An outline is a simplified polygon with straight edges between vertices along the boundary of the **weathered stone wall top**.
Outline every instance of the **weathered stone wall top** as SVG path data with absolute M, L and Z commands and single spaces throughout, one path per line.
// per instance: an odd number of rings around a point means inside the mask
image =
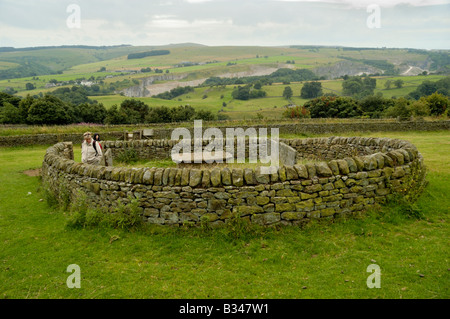
M 35 145 L 47 145 L 54 144 L 60 142 L 66 142 L 70 141 L 74 143 L 81 144 L 83 141 L 83 133 L 67 133 L 65 134 L 42 134 L 28 135 L 6 136 L 0 136 L 0 147 L 20 146 Z M 110 132 L 106 133 L 100 133 L 102 139 L 109 139 L 111 140 L 121 138 L 123 137 L 123 132 Z
M 316 123 L 306 122 L 279 124 L 252 124 L 251 127 L 257 129 L 270 127 L 279 128 L 279 134 L 333 134 L 338 135 L 347 132 L 380 132 L 403 131 L 429 131 L 450 130 L 450 120 L 426 121 L 395 121 L 369 120 L 359 121 L 356 119 L 351 122 L 333 123 Z M 158 139 L 171 139 L 172 129 L 154 128 L 154 137 Z M 218 127 L 225 136 L 226 132 L 226 127 Z M 193 137 L 193 127 L 188 127 Z M 245 130 L 249 128 L 248 126 L 241 127 Z M 204 125 L 203 130 L 208 129 Z
M 383 138 L 351 137 L 330 137 L 328 138 L 291 139 L 279 139 L 281 141 L 297 150 L 299 154 L 298 158 L 306 158 L 322 160 L 340 159 L 346 157 L 370 155 L 378 152 L 387 153 L 394 150 L 401 149 L 408 150 L 414 154 L 418 153 L 417 149 L 414 145 L 407 141 L 395 139 Z
M 328 138 L 300 139 L 281 140 L 296 149 L 305 150 L 307 145 L 317 152 L 329 149 L 333 146 L 339 146 L 338 150 L 344 148 L 341 146 L 365 147 L 365 153 L 372 152 L 372 154 L 351 156 L 329 160 L 330 156 L 326 156 L 324 161 L 320 162 L 291 165 L 281 165 L 274 174 L 262 174 L 261 167 L 253 168 L 239 168 L 217 167 L 212 169 L 166 168 L 129 168 L 94 166 L 80 163 L 62 157 L 61 154 L 65 147 L 65 143 L 59 143 L 48 149 L 44 161 L 50 165 L 56 165 L 67 173 L 107 180 L 120 181 L 135 184 L 202 187 L 235 186 L 266 184 L 295 180 L 300 180 L 345 175 L 352 173 L 364 172 L 391 167 L 401 166 L 422 158 L 415 146 L 407 141 L 383 138 L 345 137 L 332 137 Z M 164 147 L 164 153 L 179 141 L 167 140 L 145 140 L 143 141 L 126 141 L 104 142 L 105 148 L 143 147 L 141 148 Z

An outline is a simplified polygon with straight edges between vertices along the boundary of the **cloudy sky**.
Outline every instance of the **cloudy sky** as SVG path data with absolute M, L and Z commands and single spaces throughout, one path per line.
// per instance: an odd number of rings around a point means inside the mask
M 143 45 L 158 45 L 191 42 L 214 46 L 221 45 L 257 45 L 266 46 L 289 45 L 339 45 L 346 46 L 420 48 L 425 49 L 450 49 L 450 0 L 414 0 L 410 1 L 392 0 L 250 0 L 97 0 L 0 0 L 0 46 L 22 47 L 56 45 L 116 45 L 120 44 Z

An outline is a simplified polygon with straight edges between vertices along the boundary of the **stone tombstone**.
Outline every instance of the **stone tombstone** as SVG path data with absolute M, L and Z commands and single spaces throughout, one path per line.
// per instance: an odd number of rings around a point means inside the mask
M 107 166 L 112 167 L 113 165 L 113 158 L 112 154 L 111 149 L 107 149 L 105 153 L 103 155 L 101 159 L 100 165 L 103 166 Z

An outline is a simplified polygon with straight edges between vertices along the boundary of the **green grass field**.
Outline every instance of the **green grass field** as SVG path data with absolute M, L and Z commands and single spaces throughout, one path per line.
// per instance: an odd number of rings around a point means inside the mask
M 24 170 L 40 168 L 47 146 L 0 148 L 0 243 L 0 298 L 36 299 L 141 298 L 253 298 L 262 299 L 345 298 L 446 299 L 450 297 L 449 247 L 450 135 L 448 131 L 436 132 L 372 133 L 366 136 L 384 136 L 409 140 L 419 148 L 429 169 L 427 188 L 415 205 L 422 218 L 409 214 L 405 207 L 393 205 L 348 219 L 313 223 L 303 229 L 295 228 L 267 229 L 253 228 L 245 232 L 233 232 L 231 228 L 213 230 L 184 228 L 148 227 L 133 232 L 109 228 L 89 229 L 74 229 L 66 227 L 68 214 L 48 206 L 38 178 L 25 175 Z M 66 270 L 70 264 L 79 264 L 81 271 L 81 289 L 69 289 L 66 284 L 69 274 Z M 369 289 L 365 283 L 370 274 L 366 270 L 371 263 L 381 267 L 381 289 Z M 75 144 L 76 160 L 79 160 L 79 147 Z
M 256 119 L 259 113 L 266 118 L 274 118 L 281 119 L 286 106 L 292 103 L 295 105 L 302 105 L 309 100 L 300 97 L 301 89 L 304 83 L 295 83 L 287 84 L 276 83 L 261 87 L 267 94 L 266 98 L 252 99 L 246 101 L 234 100 L 231 95 L 236 86 L 230 84 L 224 88 L 220 87 L 205 87 L 195 88 L 195 91 L 178 97 L 171 100 L 158 99 L 153 97 L 135 98 L 147 104 L 151 107 L 165 106 L 170 107 L 175 107 L 181 105 L 190 105 L 196 109 L 209 110 L 214 113 L 221 111 L 232 119 Z M 436 81 L 444 77 L 443 76 L 433 75 L 431 76 L 399 77 L 383 78 L 377 78 L 377 86 L 374 94 L 381 93 L 385 98 L 405 96 L 414 90 L 425 80 Z M 108 109 L 113 105 L 120 105 L 121 102 L 130 98 L 121 95 L 93 96 L 92 98 L 105 105 Z M 321 82 L 324 93 L 342 94 L 342 80 L 326 80 Z M 400 88 L 385 89 L 384 84 L 387 79 L 395 80 L 402 78 L 405 82 L 404 86 Z M 289 101 L 282 97 L 284 89 L 289 85 L 294 93 L 294 95 Z M 223 101 L 227 104 L 224 108 Z

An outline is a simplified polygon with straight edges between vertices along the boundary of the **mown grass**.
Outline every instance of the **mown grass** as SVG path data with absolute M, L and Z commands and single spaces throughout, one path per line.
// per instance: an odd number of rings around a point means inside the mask
M 48 206 L 38 178 L 26 176 L 22 171 L 40 167 L 47 146 L 0 148 L 0 244 L 0 298 L 257 298 L 449 298 L 449 220 L 450 202 L 449 131 L 444 132 L 372 133 L 368 136 L 385 136 L 408 139 L 416 145 L 422 153 L 429 168 L 428 187 L 413 208 L 422 214 L 412 214 L 410 205 L 391 204 L 380 211 L 374 210 L 352 218 L 312 223 L 303 228 L 246 228 L 238 223 L 219 229 L 193 228 L 145 227 L 135 231 L 122 230 L 108 227 L 92 228 L 71 228 L 67 226 L 68 214 Z M 366 286 L 367 268 L 372 263 L 381 267 L 381 289 L 370 289 Z M 65 283 L 69 274 L 65 271 L 71 263 L 81 267 L 81 289 L 69 289 Z

